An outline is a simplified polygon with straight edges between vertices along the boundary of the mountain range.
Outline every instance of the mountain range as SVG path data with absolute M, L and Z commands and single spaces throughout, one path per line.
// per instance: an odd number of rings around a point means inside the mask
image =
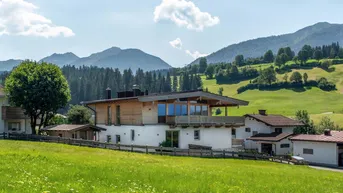
M 246 41 L 236 44 L 230 45 L 215 52 L 211 54 L 206 57 L 209 64 L 210 63 L 230 62 L 234 61 L 235 56 L 242 54 L 245 58 L 252 57 L 259 57 L 264 55 L 267 50 L 272 50 L 275 55 L 280 47 L 290 47 L 297 53 L 301 49 L 303 45 L 307 44 L 313 46 L 320 46 L 330 44 L 334 42 L 339 42 L 342 46 L 343 42 L 343 24 L 332 24 L 325 22 L 321 22 L 304 28 L 292 33 L 282 35 L 265 37 Z M 191 63 L 192 64 L 199 64 L 199 58 Z
M 138 49 L 121 49 L 117 47 L 113 47 L 97 53 L 91 54 L 92 55 L 85 57 L 79 57 L 73 53 L 69 52 L 63 54 L 59 54 L 55 53 L 49 56 L 43 58 L 38 62 L 46 62 L 56 64 L 59 66 L 69 65 L 82 66 L 82 65 L 89 66 L 108 67 L 117 68 L 121 71 L 130 68 L 135 71 L 140 68 L 146 71 L 156 70 L 161 69 L 168 69 L 172 67 L 160 58 L 146 53 Z M 15 60 L 11 59 L 6 61 L 0 61 L 0 71 L 8 71 L 19 64 L 24 60 Z

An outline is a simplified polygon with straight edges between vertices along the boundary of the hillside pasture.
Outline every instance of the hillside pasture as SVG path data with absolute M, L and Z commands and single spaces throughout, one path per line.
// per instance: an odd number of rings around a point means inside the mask
M 0 192 L 51 192 L 144 192 L 185 192 L 190 193 L 195 192 L 199 193 L 218 192 L 284 192 L 340 192 L 342 188 L 343 174 L 334 172 L 313 169 L 306 166 L 298 166 L 260 161 L 237 160 L 231 159 L 210 159 L 175 157 L 140 154 L 64 145 L 38 142 L 25 142 L 0 140 Z

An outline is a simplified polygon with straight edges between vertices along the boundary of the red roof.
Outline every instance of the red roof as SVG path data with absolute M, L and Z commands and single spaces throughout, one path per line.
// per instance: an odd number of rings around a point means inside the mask
M 246 140 L 259 141 L 264 141 L 277 142 L 290 136 L 294 134 L 290 133 L 278 133 L 275 132 L 271 133 L 259 133 L 253 136 L 252 136 Z
M 250 117 L 256 119 L 256 120 L 264 123 L 269 126 L 278 127 L 282 127 L 299 126 L 303 126 L 304 124 L 300 121 L 289 118 L 282 115 L 270 115 L 252 114 L 247 114 L 246 117 Z
M 296 141 L 306 141 L 321 142 L 338 143 L 343 143 L 343 131 L 332 131 L 331 130 L 330 135 L 323 135 L 325 134 L 319 135 L 313 135 L 301 134 L 293 137 L 289 140 Z

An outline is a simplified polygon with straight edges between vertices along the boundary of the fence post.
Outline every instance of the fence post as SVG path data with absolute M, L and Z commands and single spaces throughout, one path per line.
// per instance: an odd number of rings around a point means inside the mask
M 160 147 L 160 154 L 163 155 L 162 151 L 163 147 L 161 145 Z
M 133 152 L 133 144 L 131 142 L 131 152 Z
M 202 157 L 202 147 L 200 150 L 200 157 Z
M 148 154 L 148 145 L 146 145 L 146 154 Z
M 225 160 L 225 148 L 223 151 L 223 157 Z
M 176 147 L 174 147 L 173 152 L 174 152 L 174 156 L 176 156 Z
M 232 156 L 234 159 L 235 155 L 234 157 L 234 152 L 232 150 Z
M 212 159 L 214 157 L 213 150 L 212 149 L 210 151 Z
M 188 147 L 188 156 L 190 156 L 190 149 Z
M 120 146 L 120 142 L 118 142 L 118 150 L 120 151 L 121 150 Z

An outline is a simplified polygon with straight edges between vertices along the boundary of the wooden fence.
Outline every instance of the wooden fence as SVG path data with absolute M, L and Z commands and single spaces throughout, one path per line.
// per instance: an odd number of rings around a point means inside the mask
M 51 136 L 20 134 L 0 133 L 0 139 L 11 140 L 16 140 L 35 141 L 57 143 L 79 146 L 107 149 L 122 151 L 132 152 L 161 155 L 178 156 L 200 157 L 205 158 L 233 158 L 238 159 L 261 160 L 270 161 L 282 163 L 293 164 L 301 164 L 292 160 L 282 157 L 269 156 L 261 154 L 242 151 L 211 150 L 205 149 L 182 149 L 178 148 L 162 147 L 135 145 L 128 145 L 109 143 L 94 141 L 78 139 L 67 138 Z

